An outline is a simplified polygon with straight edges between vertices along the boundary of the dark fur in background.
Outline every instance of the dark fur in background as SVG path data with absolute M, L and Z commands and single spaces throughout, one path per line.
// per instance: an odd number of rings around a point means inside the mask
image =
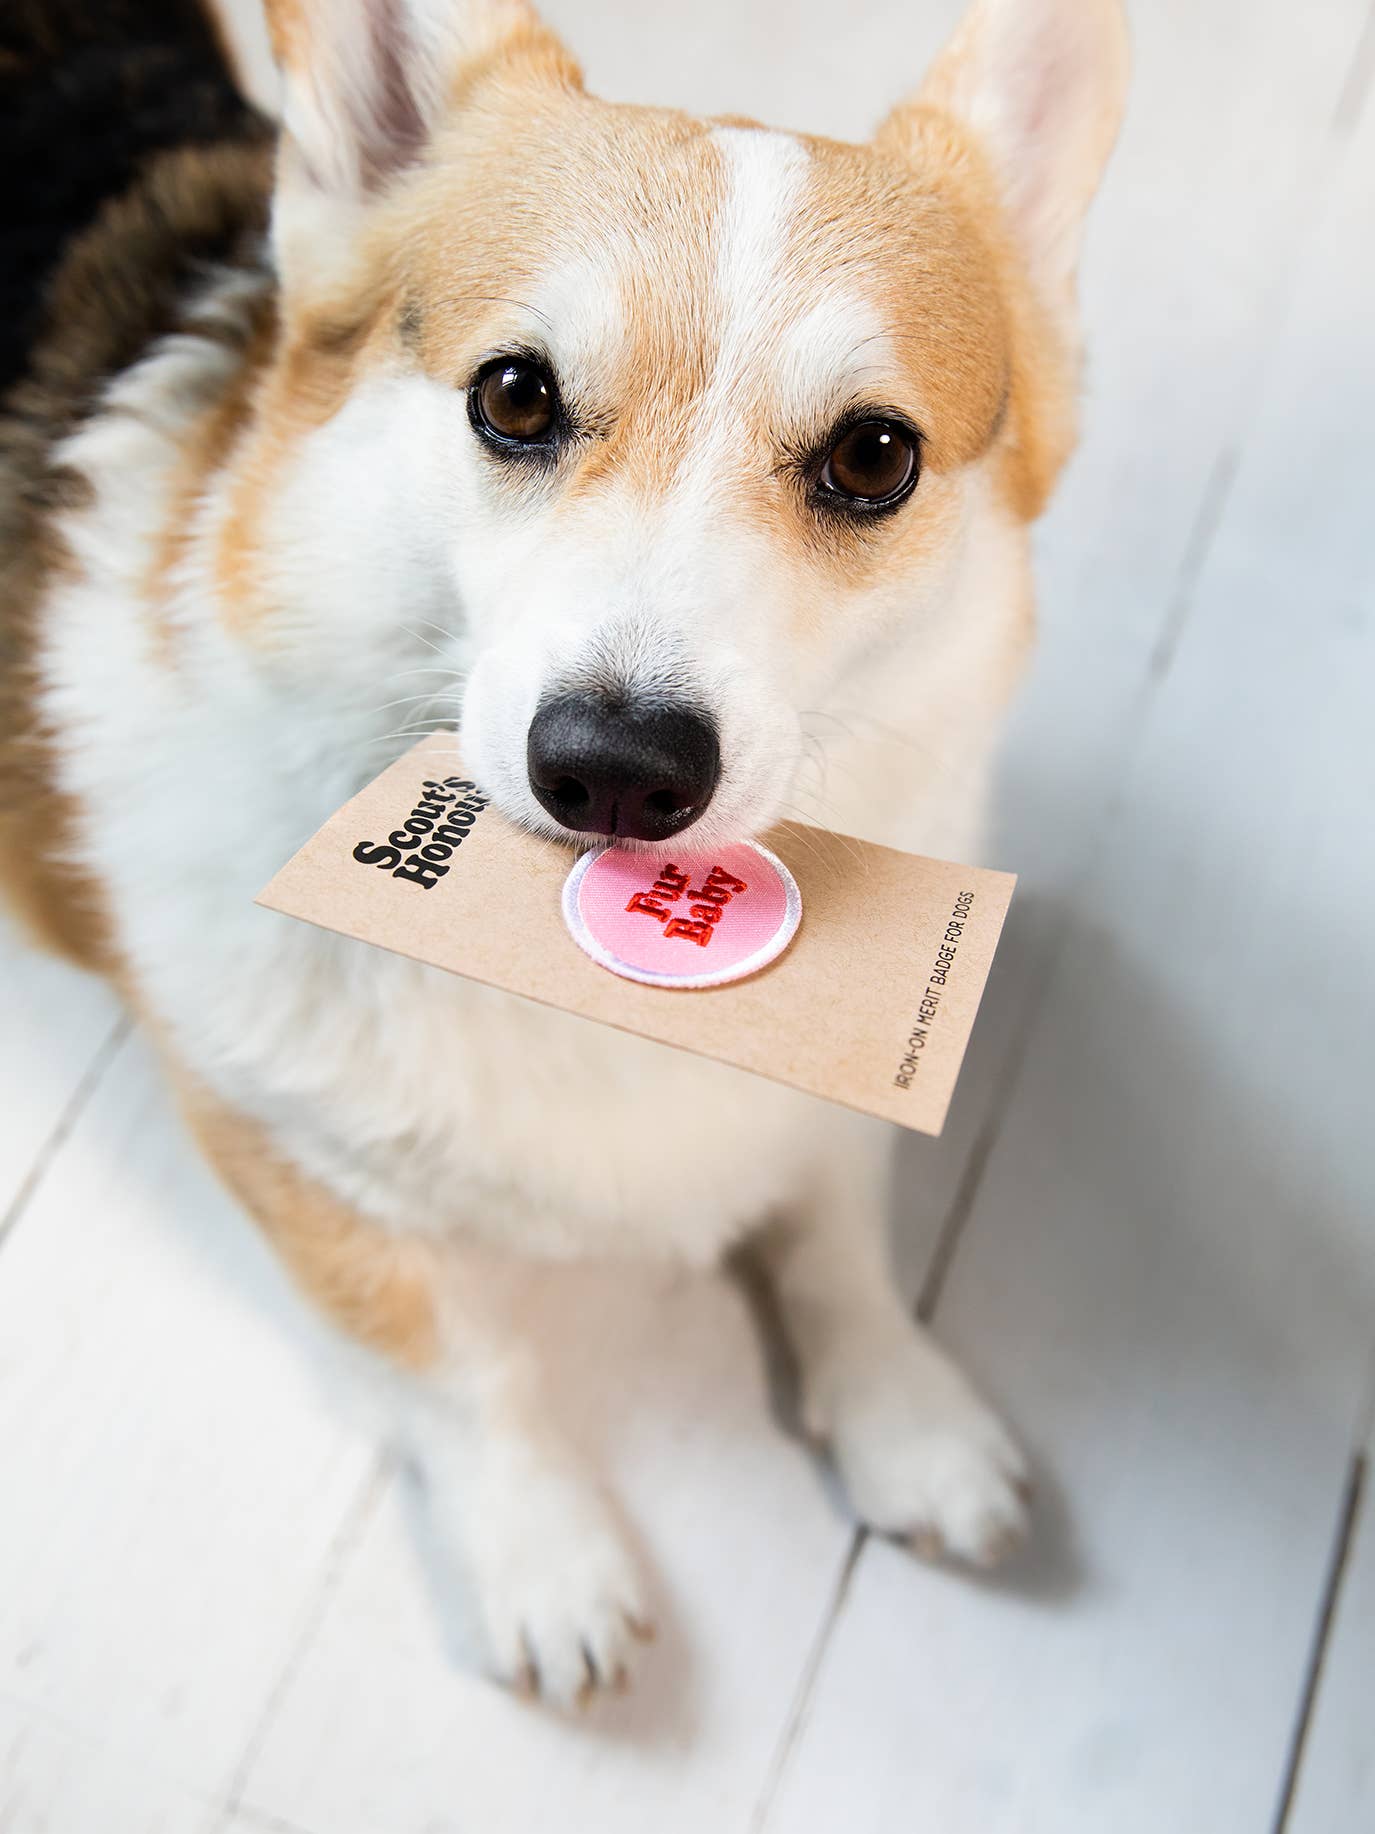
M 44 318 L 45 300 L 58 264 L 75 236 L 94 222 L 104 203 L 126 191 L 144 173 L 151 158 L 165 149 L 260 137 L 266 126 L 235 89 L 214 30 L 196 0 L 0 0 L 0 166 L 7 195 L 0 209 L 0 394 L 20 375 Z
M 82 481 L 56 461 L 56 449 L 90 414 L 108 383 L 181 323 L 188 303 L 216 270 L 264 268 L 274 130 L 237 93 L 213 30 L 193 0 L 0 0 L 0 159 L 7 183 L 0 197 L 0 741 L 0 869 L 16 911 L 75 960 L 103 967 L 103 918 L 92 890 L 65 860 L 70 811 L 56 784 L 32 681 L 43 593 L 62 556 L 53 516 L 82 501 Z M 236 334 L 224 327 L 218 335 L 237 343 L 254 335 L 255 321 Z M 258 319 L 271 318 L 271 292 L 265 289 Z M 39 913 L 58 911 L 58 932 Z M 49 837 L 46 850 L 31 845 L 35 833 Z

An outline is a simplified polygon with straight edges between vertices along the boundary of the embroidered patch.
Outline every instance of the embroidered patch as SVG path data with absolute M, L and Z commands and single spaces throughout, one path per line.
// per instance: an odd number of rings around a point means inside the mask
M 741 979 L 765 967 L 779 956 L 795 935 L 801 916 L 801 897 L 792 874 L 775 855 L 754 842 L 743 842 L 709 853 L 684 853 L 662 862 L 614 846 L 580 858 L 565 882 L 562 901 L 565 920 L 574 940 L 595 960 L 618 975 L 652 985 L 677 988 L 705 988 Z

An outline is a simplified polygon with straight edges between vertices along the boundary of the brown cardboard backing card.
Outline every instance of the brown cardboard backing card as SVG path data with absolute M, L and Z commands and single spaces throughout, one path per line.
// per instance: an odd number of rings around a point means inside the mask
M 942 1128 L 1015 882 L 1009 874 L 911 855 L 791 821 L 761 837 L 792 871 L 802 894 L 802 920 L 793 943 L 779 959 L 747 980 L 696 990 L 648 986 L 620 977 L 583 954 L 564 926 L 562 886 L 577 857 L 570 848 L 528 833 L 490 806 L 465 813 L 463 835 L 438 874 L 427 869 L 418 849 L 428 845 L 436 864 L 443 853 L 414 811 L 446 778 L 467 788 L 454 736 L 446 732 L 425 738 L 336 813 L 270 882 L 257 900 L 266 907 L 504 990 L 739 1067 L 929 1135 Z M 398 851 L 401 867 L 420 876 L 399 876 L 386 861 Z

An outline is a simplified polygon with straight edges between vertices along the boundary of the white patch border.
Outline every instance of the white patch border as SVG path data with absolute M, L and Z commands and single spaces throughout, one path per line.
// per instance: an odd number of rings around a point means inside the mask
M 588 852 L 577 861 L 565 881 L 562 894 L 562 909 L 565 923 L 575 943 L 598 964 L 623 978 L 660 988 L 692 990 L 715 987 L 746 979 L 768 966 L 789 947 L 799 927 L 802 913 L 801 892 L 792 873 L 778 856 L 757 841 L 740 842 L 772 866 L 780 878 L 785 894 L 784 918 L 772 936 L 758 950 L 729 968 L 686 975 L 677 975 L 643 969 L 621 959 L 595 937 L 582 914 L 579 901 L 581 885 L 593 863 L 614 849 L 605 846 Z

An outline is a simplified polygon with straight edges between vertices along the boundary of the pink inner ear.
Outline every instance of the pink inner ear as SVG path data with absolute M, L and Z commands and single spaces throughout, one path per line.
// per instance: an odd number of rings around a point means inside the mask
M 968 17 L 934 65 L 921 96 L 969 123 L 988 151 L 1019 242 L 1048 301 L 1063 308 L 1062 289 L 1072 282 L 1081 219 L 1101 175 L 1122 110 L 1127 66 L 1125 25 L 1119 0 L 972 0 Z
M 1013 87 L 1011 117 L 998 138 L 1003 142 L 1005 186 L 1015 216 L 1033 219 L 1051 189 L 1053 178 L 1053 146 L 1058 127 L 1057 114 L 1069 88 L 1063 64 L 1053 56 L 1043 56 L 1023 67 Z
M 369 68 L 362 73 L 362 92 L 354 100 L 364 111 L 356 124 L 359 146 L 359 169 L 366 189 L 373 190 L 418 158 L 427 134 L 427 126 L 408 72 L 416 69 L 421 55 L 401 0 L 367 0 L 364 8 Z
M 1086 93 L 1089 76 L 1081 36 L 1073 22 L 1062 15 L 1033 27 L 1029 20 L 1011 42 L 997 46 L 982 80 L 985 87 L 984 110 L 991 119 L 994 138 L 1006 160 L 1005 176 L 1010 185 L 1020 191 L 1038 192 L 1055 162 L 1055 148 L 1067 125 L 1064 111 L 1093 106 Z
M 1048 48 L 1048 53 L 1029 69 L 1021 111 L 1020 133 L 1028 141 L 1039 138 L 1051 120 L 1057 95 L 1062 94 L 1069 86 L 1066 73 L 1067 61 L 1060 53 L 1062 48 L 1056 45 Z
M 420 42 L 408 0 L 306 0 L 302 17 L 283 34 L 287 42 L 285 118 L 315 183 L 322 189 L 369 195 L 418 159 L 431 127 L 431 103 L 441 94 L 443 72 L 436 67 L 433 49 Z

